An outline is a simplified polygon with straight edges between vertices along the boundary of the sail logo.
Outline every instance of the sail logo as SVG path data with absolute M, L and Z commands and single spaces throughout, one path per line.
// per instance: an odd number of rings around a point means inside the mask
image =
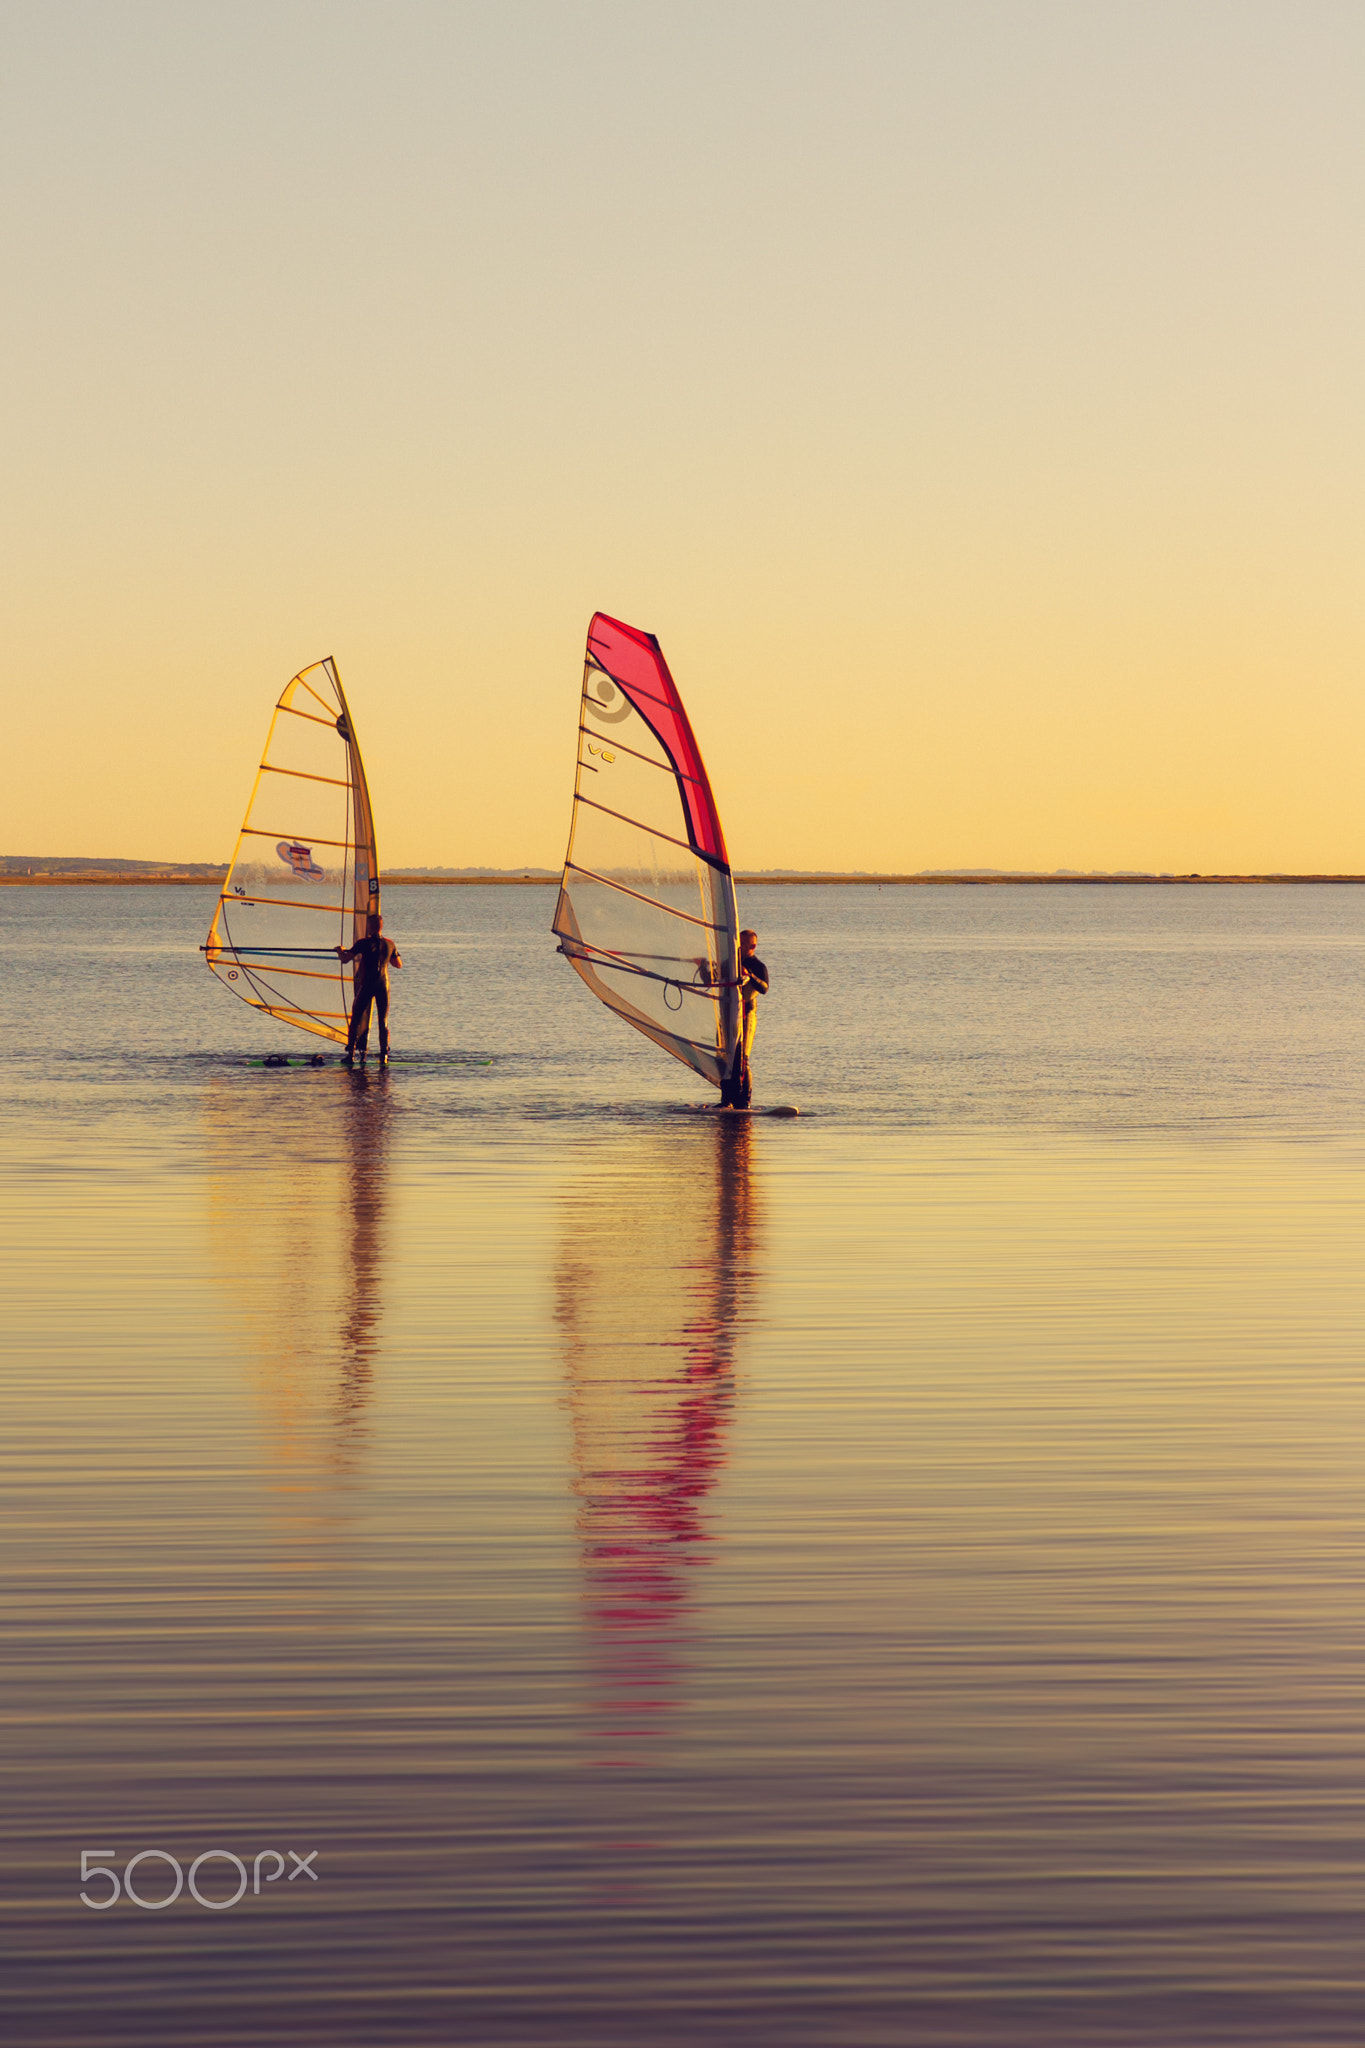
M 589 743 L 587 749 L 589 754 L 601 759 L 607 764 L 613 763 L 616 757 L 614 753 L 604 747 L 599 747 Z
M 277 854 L 284 863 L 290 866 L 294 875 L 301 879 L 315 879 L 324 876 L 324 869 L 314 861 L 311 848 L 296 842 L 280 842 L 277 846 Z
M 621 722 L 629 716 L 631 708 L 630 702 L 610 679 L 600 673 L 590 687 L 585 687 L 584 700 L 587 709 L 599 722 L 613 724 Z

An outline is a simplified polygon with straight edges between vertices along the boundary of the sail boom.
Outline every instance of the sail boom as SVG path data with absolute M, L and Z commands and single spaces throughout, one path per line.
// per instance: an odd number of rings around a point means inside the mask
M 216 957 L 221 954 L 240 959 L 268 957 L 321 958 L 329 954 L 336 956 L 336 946 L 312 947 L 278 947 L 272 948 L 250 945 L 239 946 L 225 941 L 218 941 L 212 947 L 206 946 L 200 949 Z

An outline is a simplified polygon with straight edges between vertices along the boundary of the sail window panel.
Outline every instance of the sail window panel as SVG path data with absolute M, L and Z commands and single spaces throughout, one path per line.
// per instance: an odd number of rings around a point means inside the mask
M 724 1059 L 716 1042 L 715 1004 L 683 988 L 665 991 L 662 983 L 633 974 L 628 963 L 613 965 L 595 956 L 576 956 L 569 951 L 571 962 L 592 993 L 609 1009 L 711 1083 L 719 1086 Z
M 346 790 L 263 772 L 247 824 L 256 829 L 241 850 L 247 858 L 264 859 L 271 842 L 259 833 L 276 832 L 278 841 L 301 841 L 309 846 L 315 865 L 339 868 L 347 863 L 353 835 Z
M 570 858 L 577 867 L 622 883 L 640 894 L 657 899 L 695 919 L 709 919 L 710 896 L 697 871 L 703 866 L 691 852 L 663 835 L 641 829 L 623 818 L 582 801 L 577 805 Z
M 271 847 L 272 860 L 249 859 L 235 863 L 224 899 L 224 914 L 241 909 L 249 919 L 255 943 L 276 943 L 261 936 L 267 929 L 285 934 L 278 943 L 335 945 L 348 942 L 345 916 L 347 905 L 341 870 L 330 864 L 315 874 L 297 872 Z M 315 865 L 321 866 L 302 839 L 279 842 L 299 861 L 313 858 Z
M 349 781 L 349 760 L 347 746 L 334 722 L 319 723 L 327 714 L 310 695 L 296 695 L 293 710 L 281 705 L 274 720 L 265 758 L 279 767 Z M 294 715 L 305 711 L 307 716 Z
M 210 956 L 209 964 L 217 976 L 247 1002 L 269 1010 L 286 1021 L 335 1039 L 343 1037 L 348 993 L 339 975 L 312 981 L 284 974 L 270 961 L 262 961 L 253 954 Z
M 589 963 L 608 994 L 613 1006 L 624 1012 L 635 1012 L 661 1031 L 699 1047 L 714 1051 L 717 1037 L 714 1001 L 709 996 L 690 988 L 686 982 L 663 982 L 652 978 L 660 966 L 656 958 L 624 959 L 619 965 L 608 963 L 598 956 Z M 653 971 L 644 975 L 631 971 L 637 965 Z
M 303 949 L 330 948 L 349 942 L 343 924 L 343 913 L 333 894 L 329 897 L 317 889 L 278 887 L 271 876 L 254 887 L 250 878 L 236 872 L 229 895 L 223 900 L 219 934 L 236 946 Z
M 693 887 L 689 915 L 674 915 L 662 898 L 633 891 L 628 884 L 615 884 L 576 870 L 567 875 L 564 888 L 583 943 L 604 954 L 627 956 L 665 976 L 695 982 L 700 974 L 713 981 L 718 961 L 718 934 L 696 918 L 697 891 Z
M 579 798 L 680 843 L 686 849 L 689 845 L 688 823 L 674 775 L 639 760 L 627 753 L 603 748 L 601 758 L 591 760 L 584 754 L 585 768 L 580 774 L 578 789 Z

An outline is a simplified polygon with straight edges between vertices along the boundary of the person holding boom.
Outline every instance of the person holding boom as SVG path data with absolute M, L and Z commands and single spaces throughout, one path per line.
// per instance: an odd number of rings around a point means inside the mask
M 341 1064 L 351 1067 L 358 1047 L 363 1062 L 366 1054 L 370 1013 L 372 1004 L 377 1015 L 381 1066 L 388 1064 L 389 1042 L 387 1021 L 389 998 L 388 968 L 401 969 L 403 964 L 396 943 L 382 935 L 382 916 L 373 912 L 367 918 L 366 936 L 348 948 L 334 948 L 342 964 L 357 961 L 346 1053 Z
M 753 929 L 746 928 L 739 933 L 739 967 L 738 982 L 741 1005 L 741 1023 L 739 1073 L 727 1103 L 727 1090 L 722 1090 L 722 1107 L 746 1109 L 750 1106 L 752 1087 L 749 1060 L 756 1029 L 758 997 L 769 991 L 769 972 L 757 953 L 758 935 Z

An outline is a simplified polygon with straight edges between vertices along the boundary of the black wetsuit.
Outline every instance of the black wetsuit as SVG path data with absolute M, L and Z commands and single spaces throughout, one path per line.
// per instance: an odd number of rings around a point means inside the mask
M 722 1090 L 722 1104 L 747 1109 L 751 1098 L 751 1079 L 749 1069 L 749 1057 L 755 1033 L 758 995 L 768 993 L 769 975 L 765 964 L 755 955 L 739 962 L 741 1009 L 741 1026 L 739 1054 L 735 1079 Z
M 354 960 L 356 964 L 353 1001 L 348 1033 L 347 1056 L 352 1057 L 357 1049 L 363 1052 L 367 1049 L 370 1012 L 373 1004 L 377 1020 L 381 1058 L 387 1058 L 389 1041 L 387 1023 L 389 996 L 388 968 L 399 951 L 394 941 L 382 935 L 368 935 L 340 954 L 342 961 Z
M 767 993 L 769 986 L 769 975 L 765 964 L 755 955 L 740 962 L 741 997 L 747 1014 L 755 1007 L 756 995 Z

